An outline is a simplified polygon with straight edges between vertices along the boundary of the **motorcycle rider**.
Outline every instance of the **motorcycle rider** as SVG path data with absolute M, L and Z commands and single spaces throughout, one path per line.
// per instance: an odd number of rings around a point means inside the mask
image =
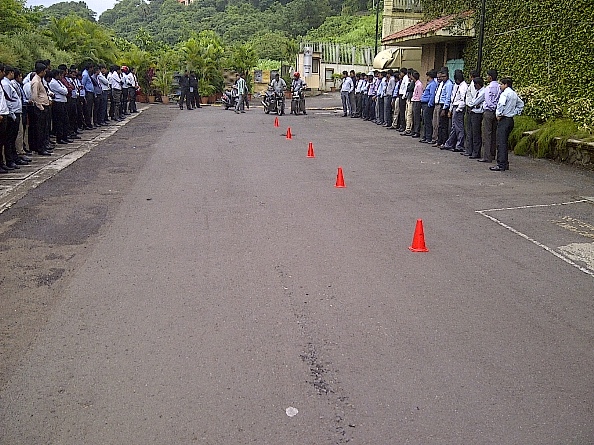
M 281 115 L 284 115 L 285 105 L 285 99 L 284 92 L 287 88 L 286 82 L 280 77 L 279 73 L 276 73 L 274 79 L 271 81 L 270 86 L 274 91 L 275 93 L 279 94 L 282 98 Z
M 304 94 L 306 86 L 306 84 L 304 80 L 300 78 L 300 72 L 295 72 L 293 76 L 291 91 L 299 93 L 301 97 L 300 103 L 300 107 L 305 115 L 307 114 L 305 110 L 305 98 Z

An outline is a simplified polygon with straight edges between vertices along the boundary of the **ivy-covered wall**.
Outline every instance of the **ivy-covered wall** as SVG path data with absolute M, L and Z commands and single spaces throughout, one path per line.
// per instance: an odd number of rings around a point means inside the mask
M 557 0 L 487 0 L 482 71 L 495 67 L 502 76 L 512 77 L 516 88 L 530 96 L 526 112 L 539 120 L 564 115 L 577 121 L 584 129 L 594 132 L 594 0 L 561 1 Z M 475 13 L 476 38 L 467 45 L 464 56 L 467 70 L 476 67 L 481 0 L 421 0 L 427 19 L 472 9 Z

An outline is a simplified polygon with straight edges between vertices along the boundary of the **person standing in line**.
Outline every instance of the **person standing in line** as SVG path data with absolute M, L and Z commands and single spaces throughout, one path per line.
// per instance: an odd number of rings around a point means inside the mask
M 400 70 L 399 78 L 400 76 L 400 84 L 398 92 L 399 116 L 398 131 L 403 132 L 406 128 L 406 95 L 409 81 L 407 68 L 402 67 Z
M 14 78 L 11 82 L 19 96 L 21 101 L 21 124 L 17 135 L 16 146 L 17 153 L 20 159 L 26 162 L 31 162 L 32 160 L 30 157 L 26 156 L 28 149 L 26 144 L 27 128 L 27 112 L 28 98 L 25 94 L 22 83 L 22 74 L 20 70 L 16 69 L 14 71 Z
M 94 129 L 102 126 L 101 122 L 103 117 L 101 114 L 102 106 L 102 88 L 100 83 L 98 79 L 98 75 L 100 74 L 100 70 L 98 66 L 93 66 L 93 74 L 91 75 L 91 79 L 94 86 L 94 95 L 93 118 Z
M 357 79 L 356 74 L 354 70 L 351 70 L 349 74 L 349 78 L 350 77 L 352 81 L 353 87 L 352 91 L 349 93 L 350 111 L 350 117 L 352 118 L 356 117 L 356 107 L 355 88 L 357 84 Z
M 410 67 L 407 72 L 408 83 L 407 87 L 406 96 L 405 121 L 406 125 L 405 127 L 405 131 L 400 133 L 403 136 L 410 136 L 412 132 L 413 121 L 412 102 L 412 98 L 414 91 L 414 86 L 415 82 L 412 73 L 413 75 L 414 70 Z
M 122 82 L 120 76 L 120 69 L 115 65 L 111 66 L 110 88 L 111 86 L 112 95 L 114 110 L 114 116 L 112 119 L 116 121 L 122 121 L 120 106 L 121 107 L 122 86 Z
M 16 140 L 18 135 L 20 124 L 20 119 L 22 112 L 22 104 L 19 95 L 12 85 L 11 80 L 14 79 L 14 68 L 6 65 L 0 72 L 0 87 L 8 113 L 3 119 L 3 135 L 0 139 L 0 164 L 2 164 L 4 169 L 9 170 L 19 169 L 21 165 L 28 165 L 28 163 L 23 161 L 18 157 L 16 147 Z M 4 152 L 5 163 L 2 162 L 2 149 Z
M 378 89 L 377 93 L 376 118 L 376 125 L 385 125 L 384 118 L 385 118 L 384 111 L 384 99 L 386 94 L 387 84 L 387 72 L 381 72 L 381 78 Z
M 450 120 L 451 112 L 450 106 L 452 97 L 453 83 L 449 77 L 449 71 L 447 67 L 442 67 L 442 76 L 444 83 L 443 88 L 441 92 L 440 103 L 443 104 L 439 118 L 438 135 L 438 139 L 437 141 L 439 147 L 445 144 L 450 134 Z
M 469 104 L 476 98 L 477 92 L 473 80 L 480 75 L 477 70 L 472 70 L 469 75 L 468 84 L 468 88 L 466 93 L 465 102 L 466 106 L 465 111 L 465 116 L 466 116 L 464 124 L 465 132 L 465 145 L 463 155 L 468 156 L 472 153 L 471 140 L 470 117 L 471 119 L 471 108 Z
M 393 77 L 395 82 L 395 85 L 391 100 L 391 107 L 393 111 L 392 114 L 392 119 L 391 124 L 386 128 L 389 130 L 399 130 L 399 115 L 400 111 L 399 100 L 399 90 L 401 82 L 399 71 L 395 72 Z
M 482 135 L 483 147 L 483 153 L 482 158 L 477 162 L 491 163 L 496 155 L 496 150 L 497 142 L 496 138 L 498 121 L 497 121 L 495 113 L 501 92 L 498 82 L 498 71 L 493 69 L 487 71 L 487 80 L 488 84 L 485 92 Z
M 443 107 L 443 103 L 440 103 L 444 85 L 444 77 L 442 72 L 438 70 L 437 75 L 437 82 L 438 82 L 435 94 L 434 101 L 435 104 L 433 117 L 432 122 L 433 127 L 432 132 L 432 137 L 430 142 L 434 148 L 439 145 L 437 141 L 439 136 L 439 122 L 441 114 L 441 111 Z
M 244 77 L 244 73 L 235 75 L 237 76 L 236 84 L 238 96 L 238 101 L 236 105 L 235 112 L 237 114 L 241 113 L 245 113 L 244 107 L 245 105 L 245 97 L 247 94 L 247 84 Z
M 352 115 L 352 111 L 350 101 L 350 92 L 354 90 L 352 79 L 349 75 L 347 71 L 343 71 L 342 74 L 343 79 L 340 92 L 341 92 L 341 100 L 343 109 L 343 113 L 342 117 L 347 117 L 347 115 Z
M 99 72 L 97 76 L 97 80 L 101 88 L 101 106 L 99 111 L 100 121 L 100 125 L 105 126 L 109 125 L 108 122 L 108 112 L 109 90 L 109 82 L 106 76 L 107 74 L 107 68 L 103 65 L 99 65 Z
M 54 98 L 52 106 L 52 122 L 56 137 L 56 144 L 68 144 L 74 141 L 68 138 L 69 134 L 68 130 L 69 124 L 68 120 L 67 99 L 68 90 L 62 82 L 63 71 L 57 69 L 52 71 L 52 79 L 49 84 L 49 90 L 54 93 Z
M 392 109 L 393 96 L 394 90 L 396 86 L 396 81 L 393 74 L 394 74 L 393 70 L 389 69 L 386 76 L 387 82 L 385 93 L 383 100 L 384 116 L 384 127 L 392 127 L 392 118 L 393 114 Z
M 426 73 L 427 79 L 427 84 L 421 97 L 421 108 L 423 127 L 423 133 L 419 143 L 431 143 L 433 126 L 433 116 L 435 105 L 435 94 L 437 87 L 437 82 L 436 78 L 437 74 L 435 70 L 431 70 Z
M 91 77 L 93 73 L 93 63 L 86 63 L 83 70 L 82 75 L 81 82 L 84 89 L 85 104 L 83 109 L 84 121 L 86 129 L 93 129 L 93 111 L 94 105 L 95 87 Z
M 362 93 L 362 89 L 364 85 L 364 77 L 362 73 L 357 73 L 357 81 L 355 87 L 355 108 L 354 117 L 361 117 L 362 113 L 362 105 L 363 101 L 362 99 L 363 95 Z
M 509 170 L 508 153 L 509 150 L 508 143 L 509 136 L 514 127 L 514 117 L 521 114 L 524 107 L 524 103 L 512 88 L 512 79 L 508 78 L 502 78 L 500 88 L 502 92 L 499 98 L 496 110 L 496 118 L 498 122 L 497 131 L 497 165 L 489 168 L 492 171 L 504 171 Z
M 421 108 L 421 99 L 423 92 L 423 85 L 420 79 L 420 75 L 416 70 L 412 74 L 414 81 L 414 86 L 412 99 L 411 99 L 413 115 L 413 120 L 412 131 L 411 138 L 420 138 L 421 128 Z
M 7 128 L 10 111 L 9 110 L 7 101 L 4 94 L 0 94 L 0 174 L 8 173 L 10 169 L 5 165 L 4 161 L 3 152 L 3 148 L 6 144 L 7 134 Z M 0 65 L 0 83 L 5 73 L 5 67 L 1 62 Z
M 455 85 L 452 91 L 451 100 L 451 105 L 449 115 L 452 121 L 452 128 L 449 136 L 447 140 L 440 148 L 460 153 L 464 151 L 464 142 L 465 136 L 464 132 L 465 98 L 468 86 L 464 80 L 464 76 L 462 70 L 456 70 L 454 74 Z
M 31 121 L 29 131 L 29 146 L 31 150 L 36 151 L 39 155 L 46 156 L 50 156 L 51 152 L 45 144 L 46 138 L 46 118 L 49 111 L 50 102 L 48 94 L 43 82 L 46 72 L 46 65 L 38 62 L 35 67 L 35 75 L 31 81 L 31 92 L 30 101 L 33 112 L 31 116 Z
M 121 94 L 121 98 L 120 115 L 123 119 L 125 116 L 130 114 L 128 111 L 128 101 L 129 103 L 128 94 L 130 86 L 128 76 L 129 72 L 129 68 L 126 66 L 122 66 L 120 72 L 120 78 L 122 85 Z
M 368 98 L 367 103 L 368 103 L 367 114 L 364 120 L 367 121 L 371 121 L 375 119 L 375 105 L 376 89 L 374 73 L 369 71 L 368 76 L 368 87 L 367 94 Z
M 136 113 L 137 111 L 136 98 L 136 94 L 139 87 L 138 80 L 136 75 L 135 68 L 129 68 L 128 78 L 128 82 L 129 86 L 128 91 L 128 109 L 129 113 Z
M 476 97 L 468 104 L 470 109 L 469 117 L 470 119 L 470 126 L 468 135 L 470 152 L 469 159 L 481 159 L 482 136 L 481 134 L 484 109 L 483 108 L 485 95 L 484 80 L 480 77 L 475 77 L 473 80 L 474 87 L 476 91 Z

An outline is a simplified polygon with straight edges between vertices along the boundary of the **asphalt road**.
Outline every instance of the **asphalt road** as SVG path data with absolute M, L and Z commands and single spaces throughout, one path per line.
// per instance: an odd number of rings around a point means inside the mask
M 539 160 L 511 157 L 509 172 L 491 172 L 483 165 L 452 152 L 443 152 L 377 126 L 322 109 L 339 103 L 336 95 L 311 99 L 309 116 L 281 116 L 279 129 L 260 107 L 240 116 L 215 106 L 190 112 L 156 104 L 0 214 L 1 313 L 0 378 L 0 444 L 193 444 L 208 445 L 271 444 L 594 444 L 594 201 L 594 173 Z M 423 220 L 427 253 L 409 251 L 417 219 Z M 338 166 L 343 169 L 346 188 L 334 188 Z M 313 143 L 316 158 L 306 158 L 309 142 Z M 290 125 L 294 139 L 283 136 Z

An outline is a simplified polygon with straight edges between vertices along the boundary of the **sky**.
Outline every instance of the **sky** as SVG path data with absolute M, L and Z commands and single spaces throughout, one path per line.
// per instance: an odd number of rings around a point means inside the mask
M 84 0 L 88 7 L 92 10 L 97 13 L 96 18 L 98 18 L 104 10 L 111 9 L 115 4 L 117 0 Z M 27 6 L 43 6 L 47 7 L 53 4 L 58 3 L 61 1 L 71 1 L 69 0 L 27 0 Z M 76 1 L 81 1 L 79 0 L 73 0 Z

